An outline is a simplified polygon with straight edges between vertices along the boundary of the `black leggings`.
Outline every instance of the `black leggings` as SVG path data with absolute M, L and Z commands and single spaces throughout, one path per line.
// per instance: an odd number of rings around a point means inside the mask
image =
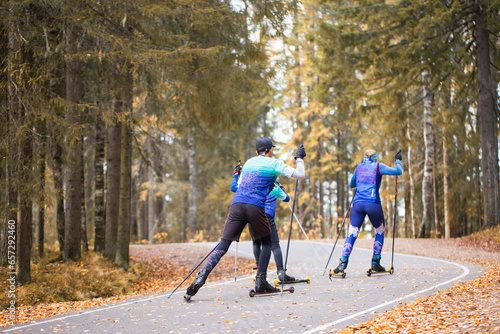
M 271 215 L 267 214 L 266 215 L 270 225 L 271 231 L 271 238 L 272 242 L 271 249 L 273 253 L 276 265 L 278 270 L 283 270 L 283 260 L 282 251 L 280 247 L 279 238 L 274 218 Z M 260 263 L 261 246 L 262 244 L 261 239 L 253 241 L 253 251 L 255 259 L 258 266 Z
M 232 242 L 231 240 L 221 239 L 219 244 L 207 260 L 204 268 L 211 272 L 215 266 L 216 266 L 222 257 L 228 250 Z M 271 252 L 272 243 L 271 236 L 267 236 L 258 240 L 261 242 L 262 248 L 258 260 L 259 272 L 266 272 L 269 263 Z

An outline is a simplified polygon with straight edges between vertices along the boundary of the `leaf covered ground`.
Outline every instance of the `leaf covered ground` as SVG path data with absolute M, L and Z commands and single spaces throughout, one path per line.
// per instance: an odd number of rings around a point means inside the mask
M 131 297 L 149 294 L 166 293 L 172 291 L 203 258 L 209 252 L 209 248 L 191 245 L 167 244 L 159 245 L 135 245 L 130 248 L 131 267 L 126 273 L 117 268 L 110 261 L 98 254 L 90 253 L 79 261 L 64 263 L 60 261 L 49 263 L 44 262 L 34 265 L 32 270 L 33 282 L 25 286 L 16 288 L 16 324 L 25 323 L 29 321 L 120 301 Z M 234 277 L 234 255 L 228 255 L 223 257 L 221 261 L 211 274 L 211 280 Z M 247 258 L 239 257 L 237 275 L 242 276 L 252 273 L 255 262 Z M 6 293 L 0 300 L 3 309 L 0 313 L 0 326 L 5 326 L 9 324 L 9 311 L 5 308 L 8 303 Z M 7 271 L 2 269 L 2 280 L 6 286 Z M 186 288 L 195 276 L 191 276 L 180 288 Z M 64 298 L 73 299 L 73 301 L 59 301 Z
M 451 289 L 443 290 L 436 294 L 422 298 L 410 303 L 406 303 L 364 323 L 354 326 L 349 326 L 341 333 L 500 333 L 500 225 L 496 228 L 472 236 L 451 240 L 400 240 L 396 239 L 396 251 L 410 254 L 437 257 L 458 261 L 468 261 L 482 266 L 487 269 L 486 273 L 477 279 L 456 285 Z M 364 241 L 362 247 L 367 247 L 368 243 Z
M 484 275 L 472 281 L 457 285 L 452 288 L 410 303 L 406 303 L 367 322 L 344 329 L 343 333 L 446 333 L 485 333 L 500 332 L 500 252 L 500 227 L 482 235 L 478 234 L 470 237 L 448 240 L 438 239 L 396 239 L 396 252 L 471 262 L 481 265 L 487 269 Z M 118 287 L 99 286 L 102 297 L 92 298 L 92 291 L 73 296 L 77 301 L 57 302 L 17 306 L 17 323 L 22 323 L 38 319 L 119 301 L 134 296 L 157 293 L 167 293 L 177 286 L 182 280 L 207 253 L 208 248 L 191 245 L 171 244 L 161 245 L 139 245 L 131 247 L 131 271 L 117 275 L 116 268 L 100 269 L 97 273 L 93 271 L 97 266 L 95 261 L 106 263 L 104 259 L 95 254 L 80 263 L 73 263 L 71 267 L 59 272 L 53 268 L 63 269 L 65 265 L 60 263 L 46 270 L 40 270 L 33 276 L 46 281 L 33 283 L 55 291 L 61 291 L 62 286 L 72 290 L 64 275 L 75 275 L 105 278 L 111 276 L 123 276 Z M 234 277 L 234 255 L 226 255 L 211 275 L 211 280 Z M 253 273 L 254 260 L 239 257 L 238 262 L 238 275 L 242 276 Z M 354 246 L 370 248 L 373 240 L 359 239 Z M 8 321 L 8 311 L 0 311 L 0 325 L 5 326 Z M 119 294 L 112 297 L 104 297 L 106 293 Z M 25 300 L 33 304 L 35 298 L 31 297 Z M 186 288 L 191 278 L 181 287 Z M 57 296 L 56 292 L 48 296 Z

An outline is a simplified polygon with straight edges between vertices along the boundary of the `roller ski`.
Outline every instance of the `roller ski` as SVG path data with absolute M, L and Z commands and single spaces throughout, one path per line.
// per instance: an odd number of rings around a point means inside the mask
M 257 292 L 256 293 L 255 289 L 253 289 L 249 291 L 249 296 L 252 297 L 260 295 L 265 295 L 270 294 L 281 293 L 281 289 L 276 289 L 275 291 Z M 294 287 L 289 287 L 291 288 L 283 289 L 283 292 L 287 292 L 294 293 L 295 290 Z
M 310 277 L 307 277 L 303 279 L 286 280 L 282 283 L 285 285 L 290 284 L 305 283 L 310 284 L 311 280 Z M 273 282 L 274 286 L 278 286 L 282 285 L 282 284 L 281 280 L 277 279 L 276 278 Z
M 344 278 L 346 277 L 346 270 L 348 262 L 348 257 L 343 256 L 343 257 L 340 258 L 339 265 L 334 269 L 330 269 L 329 274 L 329 279 L 331 280 L 333 276 Z
M 251 290 L 250 289 L 249 296 L 252 297 L 259 295 L 277 293 L 281 293 L 281 290 L 268 283 L 266 278 L 267 274 L 266 272 L 257 272 L 256 277 L 255 284 L 255 288 Z M 289 289 L 286 291 L 294 292 Z
M 371 268 L 368 269 L 366 273 L 366 274 L 369 278 L 372 274 L 376 274 L 389 273 L 391 276 L 394 272 L 394 268 L 392 266 L 389 270 L 379 271 L 375 271 Z
M 310 279 L 311 278 L 307 277 L 304 279 L 296 279 L 296 278 L 285 273 L 286 272 L 282 269 L 281 269 L 277 271 L 277 276 L 279 277 L 272 282 L 276 286 L 282 285 L 282 281 L 284 285 L 285 284 L 306 283 L 310 284 Z
M 394 268 L 392 267 L 388 270 L 384 269 L 386 268 L 380 265 L 380 263 L 381 255 L 373 255 L 371 268 L 367 270 L 366 274 L 369 278 L 372 274 L 375 274 L 388 273 L 392 275 L 394 272 Z

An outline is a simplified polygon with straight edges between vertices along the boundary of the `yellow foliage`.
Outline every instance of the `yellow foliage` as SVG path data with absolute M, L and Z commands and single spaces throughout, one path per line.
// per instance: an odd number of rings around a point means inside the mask
M 160 243 L 165 243 L 167 242 L 167 238 L 168 234 L 167 232 L 161 232 L 156 234 L 152 237 L 155 239 L 155 243 L 159 244 Z
M 66 262 L 43 259 L 32 265 L 32 281 L 17 288 L 16 297 L 16 305 L 30 305 L 68 301 L 86 300 L 94 298 L 126 294 L 133 288 L 134 282 L 140 279 L 142 270 L 134 264 L 129 271 L 124 271 L 116 266 L 112 261 L 104 257 L 100 253 L 88 252 L 78 261 L 72 261 Z M 1 294 L 0 299 L 0 307 L 5 308 L 8 304 L 7 294 Z M 5 281 L 7 277 L 7 271 L 2 269 L 0 279 Z
M 189 242 L 205 242 L 207 241 L 203 230 L 199 230 L 193 237 L 194 238 L 189 239 Z

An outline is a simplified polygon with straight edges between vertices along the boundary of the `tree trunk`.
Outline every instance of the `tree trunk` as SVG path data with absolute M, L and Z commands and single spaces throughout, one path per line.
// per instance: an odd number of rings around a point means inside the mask
M 32 167 L 33 151 L 32 147 L 33 137 L 30 131 L 28 131 L 22 135 L 23 138 L 20 144 L 19 168 L 18 181 L 19 179 L 18 205 L 19 209 L 18 213 L 17 254 L 16 262 L 17 268 L 17 279 L 19 283 L 31 282 L 31 260 L 33 215 L 32 212 L 33 201 L 30 189 L 33 183 L 32 176 Z M 23 122 L 29 123 L 30 116 L 23 106 L 19 110 L 20 117 L 19 120 L 19 126 Z
M 424 127 L 425 161 L 422 188 L 423 215 L 422 222 L 422 227 L 420 233 L 420 237 L 431 238 L 431 227 L 434 219 L 433 208 L 433 171 L 435 151 L 434 144 L 434 136 L 432 120 L 432 114 L 433 96 L 429 86 L 426 82 L 423 89 L 424 109 L 423 117 Z M 427 80 L 427 73 L 423 73 L 424 82 Z
M 121 123 L 118 119 L 122 109 L 122 102 L 116 91 L 116 82 L 115 73 L 111 73 L 111 89 L 115 97 L 113 103 L 112 118 L 111 122 L 108 126 L 107 164 L 106 181 L 106 210 L 105 217 L 106 221 L 105 226 L 105 256 L 113 260 L 116 255 L 116 245 L 118 225 L 119 209 L 120 178 L 121 154 Z
M 324 199 L 323 201 L 324 193 L 323 180 L 321 176 L 318 180 L 318 197 L 319 195 L 318 202 L 318 214 L 320 226 L 320 238 L 324 238 L 325 236 L 325 226 L 324 203 Z M 323 163 L 321 162 L 323 157 L 323 142 L 320 138 L 319 140 L 318 147 L 319 145 L 318 154 L 318 161 L 320 173 L 323 169 Z
M 13 13 L 18 9 L 14 0 L 10 0 L 10 6 L 9 11 L 12 19 L 8 21 L 8 55 L 7 64 L 8 92 L 9 116 L 8 120 L 9 126 L 9 144 L 7 166 L 7 219 L 9 223 L 14 222 L 15 230 L 16 244 L 19 238 L 18 203 L 18 186 L 16 182 L 18 179 L 18 170 L 20 165 L 19 156 L 19 146 L 16 141 L 17 131 L 19 127 L 20 111 L 22 106 L 20 92 L 17 88 L 20 83 L 19 72 L 21 41 L 18 34 L 18 22 L 14 18 L 18 15 Z M 7 257 L 8 247 L 7 238 L 4 239 L 5 248 L 1 250 L 5 252 L 2 257 L 6 262 Z
M 477 64 L 478 98 L 478 104 L 477 111 L 479 120 L 481 141 L 481 159 L 484 206 L 484 219 L 483 228 L 497 225 L 499 222 L 499 183 L 498 150 L 497 119 L 494 108 L 494 94 L 492 90 L 490 64 L 489 33 L 486 27 L 484 8 L 482 6 L 481 1 L 475 1 L 475 15 Z
M 405 209 L 404 216 L 404 233 L 403 237 L 407 238 L 411 238 L 412 237 L 411 232 L 411 213 L 409 209 L 410 207 L 410 193 L 406 187 L 404 194 L 404 205 Z M 404 177 L 404 181 L 401 183 L 405 184 L 410 183 L 406 181 L 406 175 L 402 177 Z
M 138 226 L 139 240 L 149 240 L 148 235 L 148 200 L 147 198 L 149 189 L 143 189 L 144 185 L 148 180 L 148 163 L 142 165 L 142 168 L 140 168 L 140 192 L 146 191 L 146 196 L 140 195 L 144 199 L 140 201 L 140 220 Z M 147 149 L 147 138 L 146 140 L 146 151 Z
M 44 244 L 45 240 L 44 236 L 45 232 L 45 184 L 46 164 L 47 158 L 47 143 L 46 139 L 47 135 L 47 126 L 45 121 L 39 121 L 38 126 L 37 126 L 40 137 L 38 149 L 39 150 L 38 161 L 39 168 L 40 192 L 39 200 L 38 221 L 37 233 L 38 253 L 39 257 L 43 257 L 44 253 Z
M 63 139 L 61 139 L 60 130 L 56 124 L 56 122 L 51 122 L 47 124 L 50 126 L 50 131 L 52 166 L 55 198 L 56 202 L 55 214 L 56 222 L 56 239 L 59 245 L 59 255 L 62 259 L 64 248 L 64 228 L 65 224 L 64 207 L 63 152 Z M 51 71 L 49 85 L 51 93 L 59 97 L 64 97 L 66 93 L 66 87 L 62 84 L 58 84 L 57 78 L 64 75 L 65 64 L 63 63 L 55 66 Z M 54 110 L 58 118 L 64 118 L 64 111 L 62 108 L 54 107 Z
M 437 174 L 435 166 L 433 168 L 433 193 L 434 213 L 434 229 L 435 233 L 434 233 L 436 238 L 441 238 L 441 225 L 439 220 L 438 203 L 438 197 Z
M 410 216 L 410 223 L 412 236 L 410 237 L 415 238 L 416 236 L 416 231 L 415 212 L 414 205 L 415 193 L 414 178 L 412 166 L 412 147 L 411 142 L 412 144 L 411 131 L 409 121 L 409 116 L 407 122 L 407 136 L 409 144 L 408 147 L 408 155 L 407 153 L 408 161 L 408 170 L 409 188 Z
M 345 186 L 344 175 L 343 170 L 340 170 L 337 174 L 337 217 L 336 226 L 335 230 L 339 233 L 343 222 L 345 210 Z
M 81 234 L 82 248 L 84 252 L 88 252 L 87 228 L 86 219 L 87 219 L 86 200 L 85 181 L 85 171 L 84 164 L 85 166 L 83 148 L 80 154 L 82 154 L 81 159 L 82 163 L 81 174 L 81 185 L 82 183 L 81 192 L 82 190 L 81 197 Z M 83 144 L 83 137 L 82 142 Z
M 119 215 L 115 261 L 117 265 L 124 269 L 128 269 L 129 265 L 130 224 L 131 216 L 131 200 L 132 174 L 131 170 L 132 162 L 132 112 L 133 86 L 132 67 L 129 63 L 125 63 L 124 75 L 123 73 L 124 81 L 120 88 L 126 118 L 122 124 L 121 143 L 120 185 L 119 210 Z
M 11 117 L 12 135 L 20 139 L 17 145 L 11 147 L 11 158 L 10 181 L 12 192 L 9 203 L 17 203 L 17 207 L 10 205 L 9 210 L 9 220 L 14 217 L 17 208 L 17 217 L 11 220 L 16 221 L 16 259 L 17 283 L 29 282 L 31 278 L 32 217 L 32 197 L 30 189 L 32 184 L 31 173 L 33 154 L 32 146 L 33 138 L 31 131 L 27 131 L 31 117 L 22 102 L 22 94 L 26 89 L 24 80 L 21 76 L 21 67 L 25 64 L 31 65 L 31 59 L 24 50 L 19 32 L 18 13 L 18 5 L 13 1 L 9 1 L 9 9 L 11 16 L 8 22 L 8 49 L 9 53 L 7 74 L 8 78 L 8 99 Z M 19 133 L 20 129 L 25 129 L 23 133 Z M 17 198 L 12 197 L 15 193 Z
M 152 187 L 153 181 L 153 168 L 151 164 L 151 160 L 149 157 L 152 153 L 152 146 L 151 139 L 149 136 L 146 140 L 146 148 L 148 153 L 148 163 L 146 167 L 147 173 L 147 180 L 148 184 L 147 195 L 146 202 L 147 200 L 147 238 L 151 244 L 154 243 L 155 226 L 154 205 L 154 196 Z
M 333 227 L 334 226 L 333 221 L 333 193 L 332 184 L 329 180 L 328 191 L 328 215 L 327 219 L 328 223 L 327 234 L 323 237 L 327 239 L 334 236 L 331 235 L 334 234 Z
M 105 81 L 102 74 L 99 76 L 98 97 L 98 105 L 96 118 L 95 157 L 95 177 L 95 188 L 94 195 L 95 207 L 94 222 L 95 234 L 94 251 L 104 252 L 105 247 L 105 215 L 104 196 L 104 180 L 105 140 L 105 128 L 103 120 L 104 108 L 104 103 L 106 92 Z
M 132 140 L 131 127 L 130 129 L 131 122 L 122 123 L 122 139 L 121 162 L 120 193 L 119 216 L 117 235 L 116 253 L 115 260 L 118 266 L 127 269 L 129 265 L 130 224 L 131 212 L 131 172 Z
M 155 201 L 155 215 L 157 218 L 157 227 L 158 231 L 164 230 L 167 228 L 166 225 L 166 219 L 164 210 L 165 198 L 162 196 L 158 196 Z M 163 177 L 160 173 L 159 175 L 157 175 L 159 185 L 160 184 L 164 183 Z M 207 228 L 207 232 L 209 230 L 208 226 Z
M 67 194 L 66 198 L 67 206 L 63 258 L 66 260 L 75 260 L 81 257 L 81 224 L 82 182 L 81 177 L 83 165 L 82 156 L 82 144 L 80 135 L 75 135 L 67 138 L 68 148 L 68 165 L 66 177 L 67 182 L 66 187 Z M 67 54 L 70 58 L 66 64 L 66 85 L 67 97 L 70 102 L 67 112 L 67 120 L 70 125 L 76 129 L 81 123 L 81 116 L 78 109 L 78 104 L 82 101 L 83 87 L 82 81 L 83 75 L 83 65 L 80 60 L 73 56 L 77 54 L 79 47 L 79 37 L 81 30 L 74 26 L 69 26 L 66 31 Z
M 187 147 L 189 170 L 190 193 L 189 204 L 189 222 L 190 238 L 194 238 L 195 235 L 198 229 L 197 216 L 197 196 L 198 192 L 197 173 L 196 153 L 195 140 L 195 135 L 193 130 L 189 128 L 188 133 Z
M 37 227 L 38 233 L 37 232 L 38 253 L 39 257 L 43 257 L 44 253 L 44 244 L 45 222 L 44 218 L 45 218 L 45 167 L 46 160 L 45 157 L 45 153 L 43 153 L 41 157 L 39 162 L 40 188 L 39 209 L 38 214 L 38 229 Z M 44 147 L 40 147 L 42 153 L 46 151 Z
M 63 156 L 62 158 L 63 150 L 62 145 L 59 140 L 55 138 L 53 157 L 54 165 L 53 164 L 54 172 L 54 186 L 56 193 L 57 206 L 56 209 L 56 217 L 57 239 L 59 243 L 59 251 L 62 258 L 64 250 L 65 221 L 64 194 L 63 166 Z
M 188 241 L 189 223 L 188 225 L 189 219 L 189 196 L 188 192 L 185 192 L 183 202 L 183 219 L 181 220 L 180 227 L 182 240 L 183 242 L 187 242 Z M 184 166 L 184 170 L 189 170 L 189 167 L 188 158 L 186 154 L 184 156 L 184 160 L 183 164 Z
M 86 150 L 83 157 L 85 166 L 83 175 L 84 179 L 84 202 L 82 207 L 83 211 L 82 219 L 86 218 L 82 223 L 83 228 L 82 235 L 85 239 L 83 243 L 85 251 L 89 251 L 89 238 L 88 233 L 92 238 L 94 226 L 93 225 L 95 213 L 94 206 L 94 195 L 93 184 L 95 169 L 94 170 L 95 162 L 95 124 L 86 128 L 85 141 L 81 141 L 85 143 Z
M 131 182 L 132 186 L 131 191 L 131 203 L 130 236 L 130 242 L 134 243 L 138 241 L 138 206 L 139 202 L 138 197 L 138 192 L 139 188 L 137 185 L 137 175 L 132 174 L 131 178 L 132 178 Z
M 337 196 L 336 200 L 337 210 L 337 214 L 336 227 L 335 229 L 339 234 L 342 224 L 346 207 L 345 203 L 346 201 L 345 197 L 349 195 L 345 191 L 347 186 L 343 167 L 338 171 L 336 176 L 337 190 Z M 342 131 L 337 131 L 337 146 L 338 154 L 337 158 L 341 166 L 343 166 L 345 160 L 343 155 L 345 151 L 344 138 Z M 348 183 L 351 180 L 347 180 L 347 184 Z
M 9 160 L 9 152 L 13 138 L 10 137 L 10 131 L 11 127 L 10 122 L 10 112 L 8 108 L 8 89 L 2 89 L 0 92 L 0 99 L 2 108 L 4 108 L 0 116 L 1 121 L 0 126 L 0 136 L 7 145 L 0 145 L 0 220 L 0 266 L 5 266 L 8 262 L 8 242 L 9 200 L 9 169 L 10 165 Z M 0 31 L 0 57 L 9 65 L 8 30 L 7 30 L 4 22 L 2 31 Z M 11 75 L 8 71 L 7 76 Z M 9 85 L 8 80 L 6 85 Z
M 32 143 L 33 137 L 27 133 L 21 145 L 20 164 L 20 173 L 18 175 L 21 187 L 22 187 L 18 193 L 18 203 L 19 207 L 18 216 L 18 229 L 17 252 L 16 265 L 17 263 L 17 279 L 19 283 L 23 283 L 31 281 L 31 259 L 32 237 L 32 226 L 33 222 L 32 215 L 32 199 L 28 189 L 30 184 L 32 183 L 31 177 Z M 22 118 L 26 117 L 25 113 Z
M 451 228 L 451 202 L 450 195 L 451 197 L 450 184 L 451 179 L 448 152 L 448 139 L 446 135 L 443 138 L 443 174 L 444 207 L 444 212 L 445 234 L 445 238 L 447 239 L 451 238 L 450 230 Z

